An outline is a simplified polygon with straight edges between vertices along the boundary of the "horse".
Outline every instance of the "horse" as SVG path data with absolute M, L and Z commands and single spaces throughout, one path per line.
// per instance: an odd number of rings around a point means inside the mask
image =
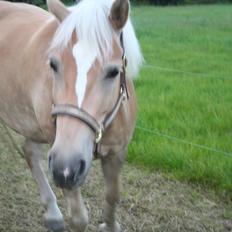
M 74 231 L 82 232 L 86 230 L 88 223 L 88 214 L 81 195 L 81 187 L 84 182 L 95 157 L 100 160 L 105 181 L 106 189 L 103 216 L 103 223 L 99 225 L 99 231 L 106 232 L 118 232 L 122 230 L 116 219 L 115 211 L 119 198 L 119 175 L 125 156 L 128 145 L 132 137 L 136 120 L 136 99 L 133 84 L 133 79 L 137 74 L 143 59 L 137 39 L 129 16 L 130 10 L 129 0 L 82 0 L 72 7 L 68 8 L 59 0 L 46 0 L 49 11 L 23 3 L 12 3 L 0 0 L 0 119 L 9 127 L 24 137 L 25 141 L 22 146 L 23 154 L 35 180 L 41 197 L 41 201 L 45 208 L 44 218 L 45 226 L 52 231 L 61 231 L 65 230 L 64 218 L 58 206 L 56 197 L 41 166 L 43 144 L 50 144 L 50 149 L 48 155 L 48 166 L 54 183 L 61 188 L 66 199 L 70 214 L 70 223 Z

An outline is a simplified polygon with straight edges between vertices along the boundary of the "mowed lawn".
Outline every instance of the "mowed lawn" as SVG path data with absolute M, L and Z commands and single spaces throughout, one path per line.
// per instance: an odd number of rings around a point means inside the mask
M 138 78 L 135 82 L 138 101 L 138 113 L 137 128 L 133 140 L 129 148 L 128 160 L 133 164 L 147 166 L 153 170 L 157 169 L 165 171 L 176 177 L 193 182 L 201 183 L 206 186 L 227 193 L 232 197 L 232 5 L 213 5 L 211 6 L 152 7 L 148 6 L 132 7 L 132 17 L 145 59 L 145 63 Z

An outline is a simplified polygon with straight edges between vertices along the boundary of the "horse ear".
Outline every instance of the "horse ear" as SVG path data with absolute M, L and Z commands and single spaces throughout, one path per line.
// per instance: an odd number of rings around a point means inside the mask
M 69 12 L 69 11 L 63 3 L 59 0 L 47 0 L 47 5 L 50 12 L 55 15 L 57 19 L 61 22 L 68 16 Z
M 115 30 L 119 30 L 122 29 L 126 22 L 128 18 L 129 10 L 129 1 L 127 0 L 115 0 L 112 6 L 110 11 L 110 15 L 109 17 L 112 25 Z

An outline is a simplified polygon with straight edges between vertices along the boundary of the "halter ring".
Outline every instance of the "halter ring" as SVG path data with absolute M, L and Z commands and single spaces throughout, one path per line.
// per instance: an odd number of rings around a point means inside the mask
M 104 129 L 102 124 L 101 123 L 99 130 L 96 135 L 95 142 L 97 144 L 101 141 L 103 133 L 103 129 Z
M 127 66 L 127 59 L 125 53 L 124 53 L 122 57 L 123 68 L 125 69 Z

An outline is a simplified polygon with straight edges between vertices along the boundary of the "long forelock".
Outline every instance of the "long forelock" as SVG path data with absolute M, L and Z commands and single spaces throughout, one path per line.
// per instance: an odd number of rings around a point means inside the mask
M 65 20 L 61 23 L 56 32 L 51 45 L 51 49 L 57 49 L 61 50 L 68 46 L 74 32 L 75 32 L 79 42 L 83 44 L 90 53 L 95 54 L 97 59 L 102 63 L 108 60 L 112 54 L 113 50 L 113 38 L 115 32 L 112 27 L 109 20 L 109 14 L 113 1 L 111 0 L 83 0 L 76 5 L 70 9 L 70 13 Z M 137 75 L 138 71 L 143 59 L 140 50 L 139 45 L 132 26 L 132 25 L 129 19 L 128 21 L 123 29 L 123 36 L 126 55 L 128 59 L 128 73 L 130 77 Z

